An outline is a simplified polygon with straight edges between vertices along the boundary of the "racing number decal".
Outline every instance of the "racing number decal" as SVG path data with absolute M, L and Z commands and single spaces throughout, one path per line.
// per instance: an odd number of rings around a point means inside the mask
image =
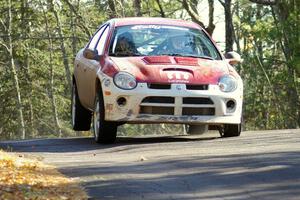
M 169 82 L 189 82 L 190 74 L 189 72 L 175 71 L 168 71 L 167 73 L 167 77 Z

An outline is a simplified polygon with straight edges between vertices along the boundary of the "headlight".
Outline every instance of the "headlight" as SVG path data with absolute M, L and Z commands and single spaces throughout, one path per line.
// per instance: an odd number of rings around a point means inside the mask
M 114 82 L 116 86 L 122 89 L 128 90 L 129 89 L 134 89 L 136 86 L 137 85 L 136 80 L 134 76 L 126 72 L 118 72 L 114 77 Z
M 226 92 L 233 92 L 237 87 L 237 80 L 231 75 L 226 75 L 222 76 L 219 80 L 219 86 L 221 91 Z

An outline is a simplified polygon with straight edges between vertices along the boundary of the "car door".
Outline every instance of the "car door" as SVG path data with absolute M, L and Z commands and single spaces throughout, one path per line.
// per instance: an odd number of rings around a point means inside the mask
M 83 70 L 82 75 L 83 87 L 84 87 L 82 92 L 84 93 L 82 101 L 88 108 L 93 109 L 94 105 L 95 95 L 96 94 L 95 89 L 95 84 L 97 76 L 97 71 L 99 70 L 100 64 L 98 60 L 88 59 L 82 56 L 82 66 Z M 98 52 L 98 55 L 102 55 L 106 41 L 109 30 L 109 26 L 108 25 L 104 25 L 97 31 L 95 35 L 87 46 L 86 48 L 88 48 L 97 52 Z
M 87 69 L 87 74 L 91 81 L 88 83 L 90 83 L 89 87 L 92 88 L 89 90 L 90 92 L 89 96 L 91 98 L 89 99 L 90 105 L 94 106 L 94 102 L 96 94 L 96 92 L 97 92 L 95 87 L 96 85 L 97 73 L 99 69 L 100 67 L 101 69 L 100 62 L 98 61 L 94 62 L 92 62 L 90 66 Z M 110 28 L 108 24 L 103 31 L 97 44 L 95 49 L 97 50 L 99 56 L 102 55 L 103 55 L 105 47 L 109 33 Z

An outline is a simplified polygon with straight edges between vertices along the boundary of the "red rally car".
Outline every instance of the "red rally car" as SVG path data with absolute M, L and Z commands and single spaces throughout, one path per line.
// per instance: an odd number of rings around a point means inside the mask
M 222 137 L 239 136 L 241 131 L 241 121 L 243 94 L 243 84 L 239 75 L 231 65 L 240 62 L 240 56 L 232 51 L 222 55 L 208 34 L 197 24 L 188 21 L 160 18 L 123 18 L 109 20 L 100 27 L 84 48 L 79 51 L 75 59 L 72 98 L 72 125 L 74 130 L 89 130 L 92 122 L 96 142 L 108 143 L 115 142 L 118 125 L 126 123 L 177 123 L 190 125 L 190 129 L 206 130 L 209 124 L 219 128 Z

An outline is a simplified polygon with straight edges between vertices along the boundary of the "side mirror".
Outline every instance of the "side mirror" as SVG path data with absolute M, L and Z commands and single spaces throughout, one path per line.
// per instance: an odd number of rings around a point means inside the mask
M 224 55 L 226 59 L 230 65 L 236 65 L 242 62 L 243 60 L 239 54 L 235 52 L 231 51 L 233 52 L 228 52 L 224 54 Z
M 99 56 L 97 50 L 93 50 L 86 48 L 85 50 L 84 48 L 83 55 L 84 57 L 88 59 L 96 60 L 98 61 L 100 57 Z

